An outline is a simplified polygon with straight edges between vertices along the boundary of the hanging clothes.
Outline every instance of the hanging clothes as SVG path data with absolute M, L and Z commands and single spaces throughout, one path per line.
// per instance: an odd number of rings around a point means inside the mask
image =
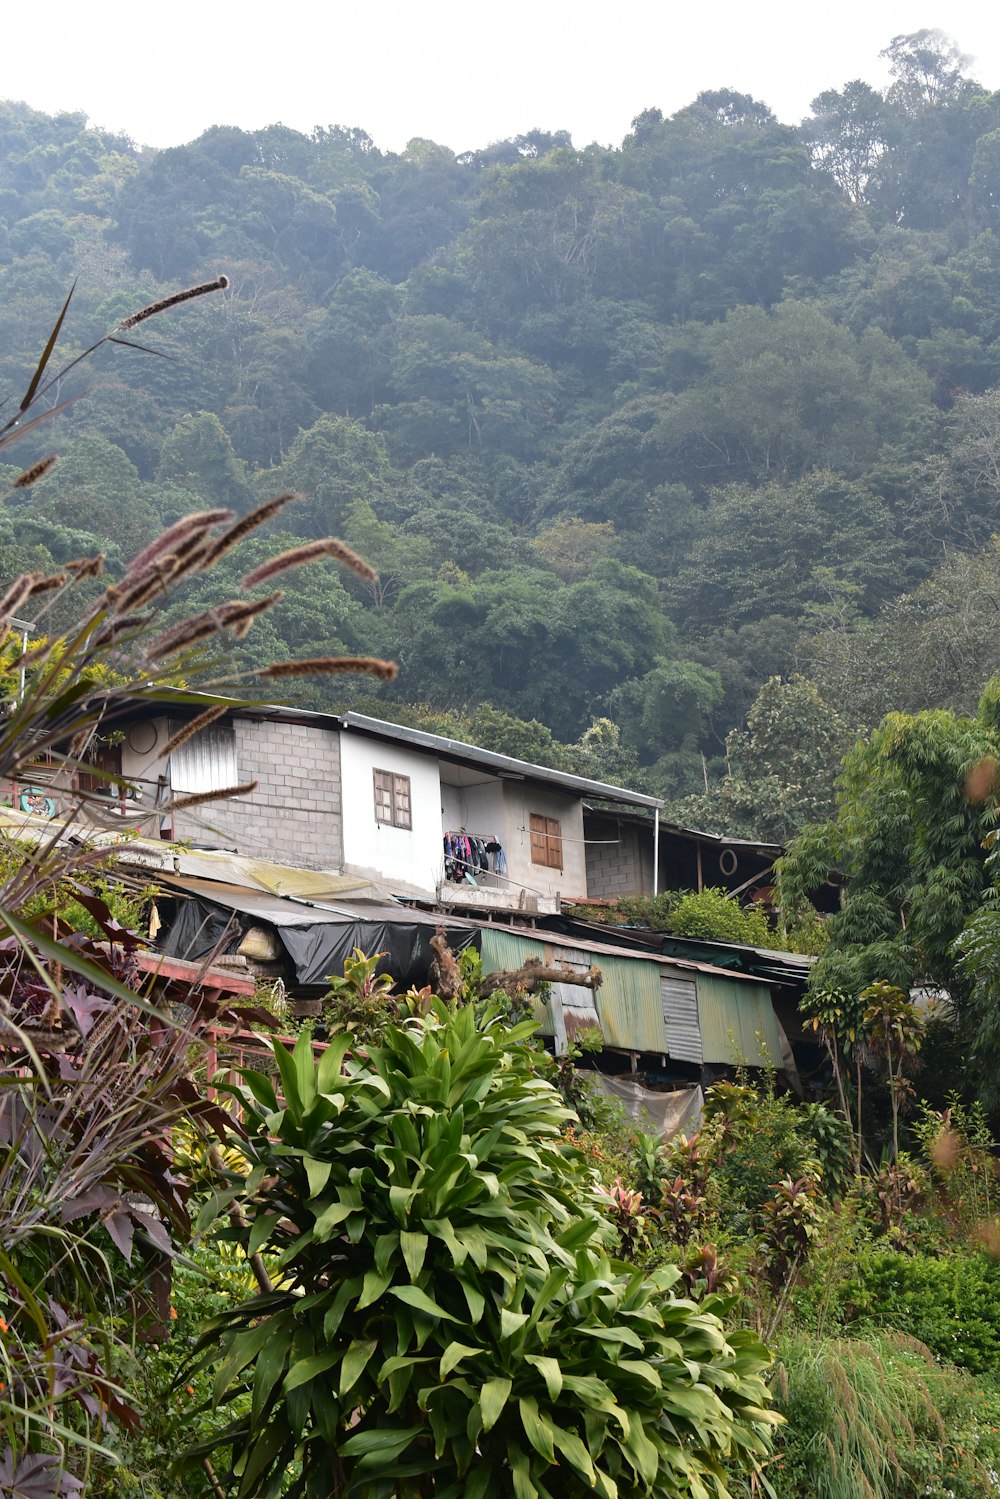
M 456 883 L 476 883 L 475 876 L 485 874 L 507 874 L 507 864 L 502 846 L 494 835 L 467 834 L 464 830 L 450 830 L 443 834 L 444 874 L 446 880 Z

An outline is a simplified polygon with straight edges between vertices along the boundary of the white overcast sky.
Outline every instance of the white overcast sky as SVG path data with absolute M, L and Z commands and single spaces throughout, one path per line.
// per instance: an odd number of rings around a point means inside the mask
M 990 88 L 1000 88 L 1000 14 L 991 0 L 919 0 L 840 0 L 839 4 L 791 0 L 634 0 L 624 4 L 555 0 L 466 0 L 359 0 L 306 3 L 300 0 L 151 4 L 138 0 L 47 0 L 46 4 L 5 6 L 0 74 L 0 98 L 22 100 L 43 111 L 83 110 L 95 124 L 125 132 L 142 145 L 166 146 L 191 140 L 213 123 L 255 128 L 279 121 L 301 130 L 335 123 L 366 128 L 383 149 L 400 150 L 411 137 L 423 136 L 460 151 L 533 128 L 568 129 L 577 145 L 619 143 L 637 112 L 653 105 L 672 113 L 707 88 L 731 87 L 763 99 L 786 123 L 798 122 L 818 92 L 859 77 L 880 86 L 887 76 L 878 54 L 894 35 L 939 26 L 975 61 L 969 72 Z

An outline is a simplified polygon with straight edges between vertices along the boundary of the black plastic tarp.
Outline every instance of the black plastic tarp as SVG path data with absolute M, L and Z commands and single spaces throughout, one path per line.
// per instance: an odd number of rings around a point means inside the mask
M 429 942 L 438 926 L 444 924 L 449 946 L 457 953 L 480 942 L 480 930 L 475 926 L 402 906 L 396 908 L 374 903 L 329 908 L 205 881 L 177 882 L 178 892 L 185 891 L 174 918 L 160 941 L 166 954 L 197 961 L 214 951 L 222 941 L 221 951 L 235 951 L 249 926 L 264 924 L 274 928 L 294 967 L 297 986 L 322 987 L 330 976 L 342 974 L 344 961 L 357 948 L 366 954 L 385 953 L 378 970 L 390 973 L 402 987 L 426 983 L 433 955 Z
M 216 951 L 228 952 L 234 950 L 239 944 L 250 921 L 240 919 L 233 911 L 198 899 L 182 899 L 177 902 L 176 915 L 160 938 L 160 945 L 168 956 L 197 961 Z
M 389 922 L 360 920 L 350 923 L 327 923 L 278 929 L 278 934 L 295 967 L 297 982 L 304 985 L 322 985 L 329 976 L 342 974 L 345 959 L 357 948 L 367 955 L 379 952 L 386 954 L 379 966 L 379 971 L 390 973 L 403 987 L 426 983 L 433 956 L 430 941 L 439 923 L 436 919 L 415 921 L 410 918 L 419 913 L 401 911 L 400 919 Z M 479 946 L 479 930 L 448 925 L 446 929 L 448 944 L 457 953 L 471 945 Z

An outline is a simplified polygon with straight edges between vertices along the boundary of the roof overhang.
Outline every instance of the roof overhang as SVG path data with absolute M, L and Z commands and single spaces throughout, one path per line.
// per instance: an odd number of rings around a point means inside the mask
M 659 810 L 664 804 L 662 799 L 506 756 L 452 739 L 352 712 L 340 716 L 340 724 L 346 730 L 428 751 L 447 763 L 491 771 L 499 778 L 527 781 L 583 799 L 589 797 L 604 801 Z
M 590 797 L 615 804 L 658 810 L 665 804 L 662 799 L 493 752 L 457 740 L 353 712 L 338 715 L 284 706 L 217 697 L 181 689 L 158 688 L 136 695 L 133 701 L 135 716 L 166 712 L 181 717 L 198 714 L 208 701 L 224 702 L 235 716 L 299 723 L 357 732 L 383 741 L 401 743 L 411 748 L 426 751 L 451 764 L 489 771 L 500 778 L 521 780 L 557 789 L 579 798 Z M 123 711 L 117 715 L 119 719 L 129 716 Z

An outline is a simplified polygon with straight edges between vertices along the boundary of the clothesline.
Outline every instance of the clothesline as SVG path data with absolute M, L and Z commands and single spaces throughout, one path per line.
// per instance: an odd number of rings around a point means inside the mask
M 504 877 L 507 872 L 506 857 L 501 843 L 493 836 L 487 837 L 462 831 L 447 831 L 443 835 L 445 878 L 458 883 L 466 881 L 474 884 L 473 873 Z

